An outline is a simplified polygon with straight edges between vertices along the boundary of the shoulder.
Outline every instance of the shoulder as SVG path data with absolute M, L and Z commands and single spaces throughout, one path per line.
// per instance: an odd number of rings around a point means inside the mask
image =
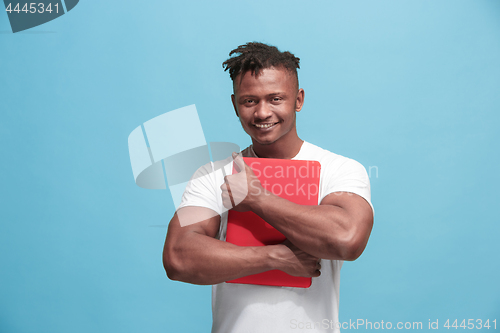
M 312 144 L 304 142 L 305 146 L 303 150 L 305 154 L 301 154 L 301 159 L 308 159 L 320 162 L 321 168 L 321 199 L 332 192 L 351 192 L 359 195 L 371 204 L 370 185 L 370 181 L 365 168 L 362 164 L 355 160 L 329 151 Z
M 362 164 L 355 160 L 329 151 L 314 145 L 314 149 L 321 159 L 320 163 L 325 172 L 325 176 L 326 175 L 337 180 L 344 179 L 356 179 L 364 182 L 369 185 L 369 181 L 367 173 L 365 168 Z
M 231 155 L 225 159 L 217 161 L 211 161 L 199 167 L 194 173 L 189 181 L 191 182 L 197 179 L 201 178 L 205 180 L 209 179 L 213 181 L 219 180 L 223 180 L 223 175 L 222 168 L 225 172 L 230 174 L 232 169 L 232 160 L 233 162 Z
M 220 186 L 224 181 L 224 174 L 231 174 L 232 166 L 232 158 L 228 157 L 227 159 L 204 164 L 196 170 L 187 184 L 178 184 L 179 188 L 176 188 L 177 191 L 183 191 L 181 202 L 177 205 L 177 210 L 187 206 L 199 206 L 209 208 L 217 212 L 221 212 L 220 191 Z

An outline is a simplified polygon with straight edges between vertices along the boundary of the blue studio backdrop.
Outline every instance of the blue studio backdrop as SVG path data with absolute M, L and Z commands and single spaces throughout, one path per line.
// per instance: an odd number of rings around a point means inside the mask
M 340 323 L 362 320 L 373 323 L 422 323 L 421 331 L 462 331 L 461 322 L 473 320 L 473 331 L 496 331 L 500 323 L 499 221 L 498 214 L 500 115 L 500 0 L 380 1 L 139 1 L 57 1 L 66 12 L 46 19 L 45 23 L 28 28 L 6 11 L 0 13 L 0 332 L 208 332 L 211 324 L 211 288 L 170 281 L 162 268 L 162 249 L 168 223 L 175 210 L 169 190 L 145 190 L 135 185 L 127 145 L 128 135 L 139 125 L 168 111 L 195 103 L 207 142 L 231 141 L 243 148 L 251 143 L 235 116 L 230 100 L 233 84 L 221 65 L 232 49 L 251 40 L 265 42 L 290 51 L 301 59 L 300 84 L 305 90 L 305 106 L 296 118 L 300 138 L 363 163 L 370 176 L 375 216 L 373 232 L 364 254 L 354 262 L 345 262 L 341 272 Z M 362 325 L 356 331 L 376 330 Z M 489 320 L 489 328 L 478 326 Z M 428 328 L 437 321 L 437 329 Z

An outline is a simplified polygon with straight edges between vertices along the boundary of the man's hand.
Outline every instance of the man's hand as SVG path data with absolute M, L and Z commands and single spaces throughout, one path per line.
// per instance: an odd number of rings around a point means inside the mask
M 310 277 L 317 277 L 321 275 L 320 271 L 321 267 L 319 258 L 313 256 L 301 250 L 291 243 L 291 242 L 287 240 L 282 243 L 276 254 L 283 265 L 278 268 L 291 276 Z
M 238 173 L 224 177 L 225 182 L 221 185 L 222 195 L 222 201 L 225 208 L 242 212 L 251 210 L 252 206 L 259 201 L 266 192 L 261 183 L 251 168 L 247 165 L 239 154 L 233 152 L 234 166 Z

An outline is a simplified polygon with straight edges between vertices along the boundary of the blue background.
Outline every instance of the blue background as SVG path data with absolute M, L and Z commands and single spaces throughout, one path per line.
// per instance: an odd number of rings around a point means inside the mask
M 175 211 L 168 191 L 143 190 L 134 184 L 126 139 L 133 129 L 159 114 L 195 103 L 208 141 L 232 141 L 244 148 L 251 142 L 241 128 L 230 103 L 231 81 L 221 66 L 231 49 L 249 41 L 264 41 L 301 57 L 300 84 L 306 91 L 305 106 L 297 117 L 300 138 L 359 161 L 371 172 L 372 196 L 376 212 L 374 229 L 365 253 L 355 262 L 346 262 L 342 270 L 340 321 L 363 319 L 375 322 L 424 322 L 439 320 L 440 331 L 446 319 L 492 319 L 500 320 L 499 220 L 498 216 L 500 95 L 500 0 L 406 1 L 150 1 L 109 1 L 81 1 L 69 14 L 25 32 L 12 34 L 6 13 L 0 13 L 0 143 L 1 168 L 0 227 L 0 332 L 208 332 L 211 324 L 210 288 L 169 281 L 164 272 L 161 257 L 167 223 Z

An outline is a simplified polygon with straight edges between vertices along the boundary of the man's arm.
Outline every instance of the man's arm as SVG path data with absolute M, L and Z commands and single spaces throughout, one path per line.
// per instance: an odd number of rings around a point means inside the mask
M 294 244 L 306 252 L 319 258 L 337 260 L 355 260 L 360 256 L 366 246 L 373 224 L 373 215 L 371 207 L 363 198 L 353 193 L 341 192 L 336 192 L 328 195 L 324 198 L 319 206 L 308 206 L 296 204 L 270 193 L 259 200 L 253 207 L 254 212 L 282 233 Z
M 360 196 L 352 193 L 342 192 L 331 193 L 324 198 L 319 206 L 309 206 L 296 204 L 279 197 L 264 189 L 250 167 L 244 163 L 240 156 L 234 159 L 239 170 L 245 169 L 245 171 L 226 177 L 226 182 L 221 187 L 224 206 L 231 207 L 230 197 L 245 198 L 233 209 L 241 211 L 252 211 L 285 235 L 289 241 L 304 251 L 318 258 L 337 260 L 355 260 L 360 256 L 366 246 L 373 224 L 373 211 L 368 202 Z
M 220 215 L 214 217 L 211 210 L 201 207 L 183 207 L 175 214 L 169 225 L 163 253 L 163 261 L 166 272 L 170 279 L 197 284 L 215 284 L 249 275 L 255 274 L 274 269 L 280 269 L 291 275 L 313 277 L 319 276 L 319 269 L 318 258 L 312 256 L 299 249 L 292 244 L 281 244 L 269 246 L 251 247 L 242 247 L 215 239 L 220 223 Z M 181 227 L 178 214 L 182 214 L 182 219 L 192 217 L 199 221 L 201 216 L 213 216 L 200 222 Z

